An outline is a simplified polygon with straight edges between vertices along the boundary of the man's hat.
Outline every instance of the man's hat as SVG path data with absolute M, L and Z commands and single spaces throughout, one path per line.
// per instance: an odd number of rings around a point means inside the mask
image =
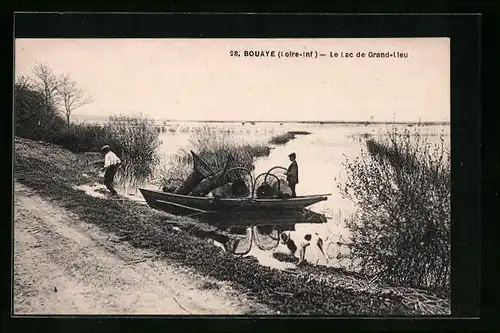
M 287 156 L 289 157 L 294 157 L 295 159 L 296 155 L 295 153 L 292 153 Z
M 101 151 L 108 150 L 110 150 L 110 146 L 108 145 L 104 145 L 101 149 Z

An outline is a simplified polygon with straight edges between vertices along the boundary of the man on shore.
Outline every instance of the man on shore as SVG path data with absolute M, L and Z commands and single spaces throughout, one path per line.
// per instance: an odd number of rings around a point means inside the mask
M 115 153 L 111 151 L 110 147 L 108 145 L 104 145 L 101 150 L 104 155 L 104 166 L 101 171 L 104 171 L 104 183 L 105 185 L 111 193 L 112 196 L 116 196 L 117 192 L 113 186 L 114 177 L 122 161 L 117 157 Z
M 296 184 L 298 184 L 298 166 L 296 160 L 296 154 L 292 152 L 289 156 L 290 161 L 292 162 L 288 168 L 287 172 L 286 173 L 288 185 L 290 186 L 292 193 L 292 197 L 296 197 L 296 193 L 295 188 L 296 188 Z

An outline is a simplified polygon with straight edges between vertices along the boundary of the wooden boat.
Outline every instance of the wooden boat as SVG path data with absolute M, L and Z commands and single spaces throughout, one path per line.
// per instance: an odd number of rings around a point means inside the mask
M 170 214 L 193 217 L 202 217 L 208 221 L 216 220 L 221 224 L 233 224 L 258 225 L 296 223 L 324 223 L 322 215 L 306 209 L 306 207 L 325 200 L 329 194 L 319 195 L 299 196 L 294 198 L 282 199 L 231 198 L 221 198 L 217 199 L 209 197 L 198 197 L 138 188 L 149 206 L 152 208 L 164 211 Z
M 188 208 L 195 210 L 208 211 L 221 211 L 225 210 L 248 211 L 276 210 L 280 211 L 287 210 L 302 210 L 307 207 L 316 203 L 327 200 L 329 194 L 321 195 L 298 196 L 293 198 L 283 199 L 268 199 L 246 198 L 222 198 L 216 199 L 212 197 L 201 197 L 156 191 L 139 188 L 141 193 L 150 207 L 157 208 L 164 207 L 169 205 Z

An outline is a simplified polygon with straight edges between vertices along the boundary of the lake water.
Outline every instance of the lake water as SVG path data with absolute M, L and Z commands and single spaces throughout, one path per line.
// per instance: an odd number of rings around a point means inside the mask
M 255 175 L 268 171 L 271 167 L 278 166 L 288 167 L 289 163 L 288 155 L 292 152 L 296 152 L 299 169 L 299 183 L 296 189 L 298 195 L 325 194 L 331 194 L 326 201 L 308 207 L 317 212 L 325 213 L 329 219 L 328 223 L 320 225 L 310 224 L 296 224 L 295 231 L 317 232 L 324 237 L 328 236 L 348 238 L 348 232 L 342 225 L 341 220 L 354 212 L 355 208 L 352 203 L 341 196 L 337 186 L 342 180 L 345 174 L 342 164 L 347 159 L 353 159 L 359 156 L 364 141 L 359 139 L 362 134 L 370 134 L 375 135 L 389 131 L 393 126 L 403 131 L 406 127 L 412 131 L 416 130 L 422 135 L 428 135 L 428 140 L 438 140 L 440 134 L 444 134 L 449 146 L 449 125 L 414 126 L 410 128 L 406 125 L 388 125 L 384 124 L 358 125 L 328 124 L 270 123 L 245 124 L 237 123 L 168 123 L 166 132 L 159 135 L 162 141 L 161 150 L 164 157 L 174 154 L 181 148 L 190 148 L 189 137 L 196 129 L 205 126 L 210 126 L 220 131 L 226 131 L 237 140 L 252 143 L 260 143 L 267 144 L 271 137 L 290 131 L 306 131 L 312 133 L 308 135 L 297 135 L 295 139 L 283 145 L 270 145 L 273 149 L 268 157 L 260 158 L 255 161 Z

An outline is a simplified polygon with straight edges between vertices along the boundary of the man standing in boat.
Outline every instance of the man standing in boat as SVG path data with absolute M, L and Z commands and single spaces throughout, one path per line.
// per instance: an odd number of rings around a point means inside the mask
M 288 157 L 292 163 L 290 165 L 286 173 L 288 185 L 290 186 L 292 193 L 292 197 L 296 197 L 296 193 L 295 188 L 296 188 L 296 184 L 298 184 L 298 166 L 296 160 L 296 155 L 295 153 L 291 153 Z
M 101 171 L 104 171 L 104 183 L 105 185 L 111 193 L 112 196 L 116 196 L 117 192 L 113 186 L 114 177 L 122 161 L 117 157 L 115 153 L 111 151 L 110 147 L 108 145 L 104 145 L 101 150 L 104 155 L 104 166 Z

